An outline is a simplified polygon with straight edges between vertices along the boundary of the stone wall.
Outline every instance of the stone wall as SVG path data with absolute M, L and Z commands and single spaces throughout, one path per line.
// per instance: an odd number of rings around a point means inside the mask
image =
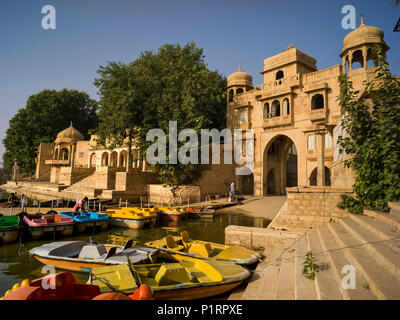
M 283 241 L 286 239 L 295 237 L 295 234 L 288 232 L 283 232 L 278 230 L 274 230 L 266 228 L 247 227 L 232 225 L 230 225 L 225 228 L 225 245 L 241 246 L 249 248 L 270 248 L 271 246 L 275 246 L 277 242 Z
M 150 202 L 155 203 L 164 203 L 164 205 L 168 205 L 169 202 L 172 205 L 177 205 L 181 204 L 186 205 L 189 199 L 189 203 L 193 203 L 199 201 L 201 192 L 200 191 L 200 186 L 192 185 L 180 186 L 176 192 L 176 197 L 174 198 L 169 187 L 165 186 L 161 184 L 148 184 L 147 187 L 147 193 L 150 199 Z
M 292 188 L 287 188 L 287 202 L 269 226 L 269 228 L 291 230 L 312 228 L 323 225 L 327 222 L 346 216 L 348 214 L 346 210 L 339 209 L 337 205 L 340 201 L 340 194 L 353 194 L 353 189 L 346 188 L 316 187 L 294 187 Z
M 51 168 L 50 166 L 45 164 L 46 160 L 51 158 L 52 148 L 52 144 L 50 143 L 45 143 L 41 142 L 39 146 L 38 151 L 38 155 L 36 159 L 36 166 L 35 179 L 38 181 L 50 181 L 50 174 Z
M 147 196 L 147 185 L 150 184 L 159 183 L 156 175 L 151 172 L 142 172 L 139 171 L 135 172 L 116 172 L 115 191 L 129 191 L 131 195 L 143 196 Z
M 94 172 L 94 168 L 89 168 L 67 167 L 62 167 L 60 168 L 59 177 L 59 183 L 66 186 L 69 186 L 79 181 L 88 176 Z

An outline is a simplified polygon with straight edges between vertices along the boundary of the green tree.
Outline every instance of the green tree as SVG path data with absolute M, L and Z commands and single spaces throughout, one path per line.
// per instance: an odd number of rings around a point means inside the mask
M 376 75 L 374 80 L 368 83 L 362 98 L 358 98 L 359 92 L 353 89 L 352 83 L 348 80 L 345 74 L 340 75 L 339 80 L 342 92 L 339 98 L 340 103 L 346 112 L 343 123 L 343 128 L 347 131 L 348 137 L 339 137 L 338 141 L 342 151 L 355 156 L 345 164 L 353 168 L 356 174 L 356 180 L 354 186 L 356 197 L 342 196 L 342 202 L 338 205 L 342 208 L 348 208 L 350 212 L 361 213 L 364 208 L 375 210 L 388 211 L 388 201 L 400 201 L 400 81 L 393 76 L 379 46 L 373 48 L 374 61 L 376 68 Z
M 113 147 L 124 144 L 132 138 L 139 148 L 141 157 L 145 155 L 148 147 L 152 142 L 146 141 L 146 135 L 149 130 L 157 128 L 161 129 L 166 133 L 168 138 L 169 121 L 177 121 L 178 131 L 187 128 L 195 129 L 198 134 L 201 129 L 212 128 L 220 129 L 225 125 L 226 103 L 225 91 L 226 79 L 216 71 L 210 71 L 204 61 L 203 50 L 199 48 L 193 43 L 189 43 L 184 46 L 167 44 L 159 48 L 157 52 L 149 51 L 143 52 L 138 59 L 127 65 L 111 62 L 105 67 L 101 67 L 99 71 L 101 77 L 94 82 L 99 87 L 100 101 L 100 110 L 99 114 L 100 124 L 97 132 L 99 145 Z M 173 187 L 190 182 L 196 175 L 197 169 L 191 165 L 175 164 L 169 164 L 167 154 L 167 164 L 157 164 L 152 166 L 152 170 L 159 175 L 161 182 Z M 111 138 L 115 138 L 113 145 L 109 145 Z
M 204 60 L 203 50 L 193 43 L 189 43 L 184 46 L 167 44 L 158 49 L 157 53 L 149 52 L 144 52 L 135 62 L 138 77 L 143 85 L 143 92 L 146 98 L 143 110 L 143 119 L 138 139 L 138 145 L 143 156 L 152 142 L 146 141 L 146 135 L 149 129 L 159 128 L 167 134 L 167 150 L 169 150 L 169 121 L 177 121 L 178 132 L 184 129 L 193 129 L 199 134 L 201 129 L 209 129 L 213 128 L 220 129 L 226 125 L 226 97 L 225 93 L 226 79 L 216 71 L 210 71 Z M 167 153 L 167 164 L 154 164 L 151 169 L 158 174 L 162 182 L 171 187 L 173 192 L 180 184 L 192 182 L 199 173 L 198 166 L 187 164 L 171 164 Z M 179 149 L 185 142 L 178 142 Z
M 53 90 L 44 90 L 29 97 L 25 107 L 20 109 L 17 113 L 10 121 L 3 143 L 5 148 L 5 152 L 3 158 L 5 168 L 11 169 L 15 159 L 17 160 L 20 167 L 23 171 L 30 173 L 35 170 L 35 165 L 36 149 L 41 142 L 53 142 L 59 132 L 68 127 L 72 120 L 75 127 L 87 138 L 89 129 L 95 128 L 97 125 L 96 102 L 90 99 L 87 93 L 74 90 L 63 89 L 59 91 Z
M 99 89 L 99 94 L 100 98 L 99 105 L 99 125 L 97 129 L 92 131 L 97 135 L 97 147 L 106 147 L 111 150 L 118 146 L 128 145 L 128 156 L 127 163 L 132 164 L 131 150 L 133 141 L 137 135 L 137 131 L 142 121 L 143 96 L 140 90 L 140 86 L 136 77 L 134 64 L 125 64 L 113 62 L 109 62 L 107 66 L 101 66 L 97 73 L 101 76 L 96 79 L 94 83 Z M 128 172 L 130 166 L 126 166 Z

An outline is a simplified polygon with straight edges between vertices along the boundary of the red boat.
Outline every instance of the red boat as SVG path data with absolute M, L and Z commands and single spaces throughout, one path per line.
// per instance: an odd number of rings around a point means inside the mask
M 173 221 L 180 221 L 186 218 L 187 216 L 187 211 L 181 208 L 168 208 L 164 207 L 166 208 L 158 208 L 159 212 L 159 217 L 160 221 L 164 221 L 168 222 Z
M 45 233 L 50 232 L 56 232 L 64 237 L 71 236 L 73 232 L 74 221 L 73 218 L 69 218 L 61 216 L 57 214 L 35 214 L 31 215 L 24 213 L 20 213 L 21 217 L 32 239 L 36 240 L 42 237 Z
M 21 284 L 17 283 L 12 289 L 8 290 L 0 300 L 153 300 L 151 288 L 146 285 L 142 285 L 130 296 L 115 292 L 101 294 L 99 287 L 97 285 L 81 284 L 77 284 L 73 275 L 69 272 L 56 273 L 58 274 L 43 277 L 35 280 L 31 284 L 28 279 L 24 280 Z

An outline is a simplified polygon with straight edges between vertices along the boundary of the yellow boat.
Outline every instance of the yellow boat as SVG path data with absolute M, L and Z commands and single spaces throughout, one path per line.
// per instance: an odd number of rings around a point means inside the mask
M 146 284 L 152 288 L 154 299 L 181 300 L 186 300 L 201 299 L 226 293 L 232 291 L 251 275 L 250 271 L 242 267 L 231 262 L 197 260 L 177 263 L 159 264 L 123 265 L 108 267 L 103 267 L 94 269 L 88 283 L 99 286 L 102 293 L 118 290 L 129 294 L 133 292 L 142 284 Z
M 204 241 L 190 239 L 188 232 L 183 230 L 180 237 L 168 235 L 160 240 L 151 241 L 146 243 L 147 246 L 158 248 L 160 249 L 159 257 L 170 260 L 180 262 L 184 260 L 189 261 L 193 261 L 197 259 L 210 260 L 228 261 L 245 266 L 253 266 L 260 261 L 261 256 L 258 252 L 241 247 L 235 246 L 230 246 Z
M 127 207 L 108 209 L 102 213 L 108 214 L 109 218 L 109 224 L 113 226 L 126 228 L 139 229 L 143 228 L 145 225 L 149 225 L 153 226 L 157 224 L 158 210 L 153 208 Z

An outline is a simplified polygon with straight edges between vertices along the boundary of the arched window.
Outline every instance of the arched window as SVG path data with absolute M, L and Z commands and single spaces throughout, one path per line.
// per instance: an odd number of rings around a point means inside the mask
M 315 146 L 315 136 L 313 135 L 309 135 L 307 138 L 307 149 L 310 150 L 314 150 Z
M 64 148 L 63 148 L 60 153 L 60 160 L 68 160 L 69 158 L 69 153 L 68 149 Z
M 361 50 L 357 50 L 353 53 L 352 60 L 352 70 L 357 70 L 355 69 L 363 68 L 364 67 L 364 63 L 363 54 Z
M 238 88 L 236 91 L 236 95 L 237 94 L 243 93 L 243 89 L 242 88 Z
M 311 110 L 322 109 L 324 108 L 324 98 L 322 94 L 317 94 L 313 96 L 311 102 Z
M 110 166 L 113 167 L 117 167 L 117 163 L 118 155 L 116 151 L 113 151 L 110 156 Z
M 370 47 L 367 52 L 367 67 L 375 67 L 375 66 L 372 56 L 372 51 Z
M 108 157 L 109 157 L 107 152 L 104 152 L 102 155 L 101 165 L 104 166 L 108 166 Z
M 239 120 L 240 124 L 247 123 L 247 112 L 246 110 L 242 110 L 241 112 L 240 110 L 239 116 Z
M 230 103 L 231 102 L 233 101 L 234 91 L 232 88 L 230 91 L 229 89 L 229 99 L 228 97 Z
M 272 105 L 271 110 L 272 117 L 279 117 L 280 115 L 280 102 L 278 100 L 274 100 L 276 101 L 273 101 Z
M 286 97 L 283 101 L 282 112 L 283 116 L 289 115 L 290 113 L 289 99 L 287 98 Z
M 59 157 L 58 150 L 57 148 L 55 151 L 54 159 L 56 160 L 60 160 L 57 158 Z
M 279 70 L 276 74 L 276 80 L 280 80 L 280 79 L 284 78 L 284 72 L 281 70 Z
M 95 153 L 93 153 L 90 158 L 90 167 L 96 167 L 97 161 L 97 157 Z
M 265 103 L 264 105 L 263 112 L 263 117 L 264 119 L 269 118 L 270 118 L 271 114 L 270 115 L 270 110 L 269 103 Z

